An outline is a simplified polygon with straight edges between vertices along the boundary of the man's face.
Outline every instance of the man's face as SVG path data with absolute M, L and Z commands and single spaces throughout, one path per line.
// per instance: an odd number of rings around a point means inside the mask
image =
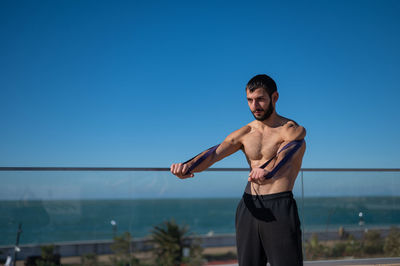
M 272 113 L 273 113 L 274 109 L 271 98 L 265 90 L 261 88 L 259 88 L 251 92 L 248 90 L 246 91 L 247 95 L 247 99 L 249 107 L 255 119 L 259 121 L 263 121 L 269 118 Z

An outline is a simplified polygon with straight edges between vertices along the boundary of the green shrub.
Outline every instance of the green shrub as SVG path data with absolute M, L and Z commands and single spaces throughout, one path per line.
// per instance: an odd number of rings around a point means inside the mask
M 341 257 L 345 256 L 347 246 L 347 242 L 341 241 L 337 243 L 332 247 L 330 254 L 330 257 Z
M 306 258 L 312 260 L 320 258 L 326 257 L 329 252 L 327 248 L 319 242 L 317 234 L 312 234 L 311 238 L 309 240 L 306 244 L 306 248 L 305 246 L 306 252 Z
M 45 246 L 41 246 L 41 256 L 29 256 L 26 258 L 25 265 L 28 266 L 56 266 L 61 265 L 60 262 L 60 254 L 54 254 L 54 246 L 52 245 L 49 245 Z
M 400 256 L 400 231 L 398 228 L 394 227 L 393 226 L 390 230 L 389 234 L 386 238 L 384 244 L 384 251 L 387 256 Z
M 375 230 L 369 230 L 368 232 L 364 233 L 363 244 L 363 253 L 369 255 L 382 254 L 383 252 L 383 246 L 384 244 L 382 238 L 381 240 L 380 232 Z
M 329 257 L 339 258 L 340 257 L 346 257 L 350 256 L 353 257 L 357 257 L 361 255 L 361 242 L 356 240 L 355 239 L 353 235 L 349 234 L 348 234 L 346 239 L 336 243 L 334 245 L 330 250 L 329 255 Z
M 90 254 L 85 254 L 81 256 L 81 265 L 84 266 L 97 266 L 98 264 L 98 259 L 97 254 L 93 253 L 88 253 Z

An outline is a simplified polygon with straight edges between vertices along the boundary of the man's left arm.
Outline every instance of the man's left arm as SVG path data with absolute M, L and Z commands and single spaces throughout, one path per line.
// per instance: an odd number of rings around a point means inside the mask
M 304 127 L 297 124 L 297 123 L 293 121 L 289 121 L 282 127 L 284 127 L 282 133 L 282 137 L 285 142 L 288 141 L 300 140 L 304 139 L 306 135 L 306 131 Z

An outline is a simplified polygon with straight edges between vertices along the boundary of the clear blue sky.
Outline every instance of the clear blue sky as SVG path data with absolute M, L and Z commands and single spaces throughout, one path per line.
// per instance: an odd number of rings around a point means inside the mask
M 302 167 L 399 167 L 400 95 L 400 1 L 121 1 L 18 1 L 2 0 L 0 6 L 0 166 L 58 166 L 167 167 L 173 162 L 182 161 L 207 148 L 222 141 L 229 133 L 253 120 L 246 103 L 244 86 L 254 74 L 267 73 L 277 81 L 280 98 L 277 105 L 278 113 L 293 119 L 307 128 L 308 149 Z M 239 154 L 218 163 L 216 167 L 246 167 L 244 156 Z

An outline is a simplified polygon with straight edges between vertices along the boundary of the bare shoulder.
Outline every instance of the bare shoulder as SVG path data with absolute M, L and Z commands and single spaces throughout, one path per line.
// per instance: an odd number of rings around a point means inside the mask
M 251 132 L 251 127 L 249 124 L 229 134 L 225 140 L 226 141 L 230 142 L 232 144 L 237 144 L 242 143 L 243 138 L 249 133 Z
M 287 118 L 283 118 L 282 133 L 282 138 L 286 141 L 290 141 L 304 139 L 306 135 L 306 129 L 295 121 Z

